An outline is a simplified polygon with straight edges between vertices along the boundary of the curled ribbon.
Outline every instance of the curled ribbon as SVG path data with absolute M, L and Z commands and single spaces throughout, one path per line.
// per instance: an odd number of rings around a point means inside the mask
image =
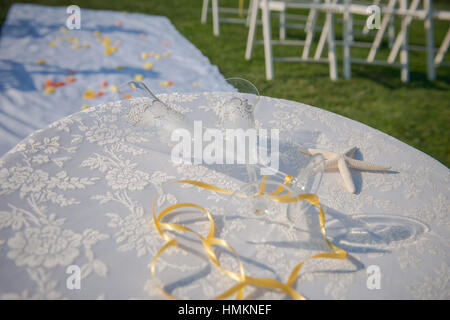
M 290 192 L 286 194 L 280 194 L 285 190 L 281 185 L 274 191 L 270 193 L 265 192 L 265 183 L 261 181 L 259 193 L 254 196 L 264 195 L 268 195 L 272 201 L 283 203 L 292 203 L 301 201 L 305 201 L 315 206 L 319 209 L 319 220 L 321 232 L 331 252 L 321 252 L 303 260 L 294 267 L 285 283 L 271 278 L 257 278 L 246 275 L 242 262 L 238 254 L 225 240 L 215 237 L 215 225 L 211 213 L 203 207 L 194 203 L 180 203 L 169 206 L 157 214 L 155 209 L 156 195 L 153 199 L 152 210 L 154 224 L 159 234 L 166 242 L 158 251 L 154 257 L 151 266 L 152 277 L 156 278 L 156 265 L 159 258 L 164 251 L 173 246 L 178 246 L 178 241 L 163 231 L 181 231 L 195 234 L 200 240 L 210 261 L 222 272 L 238 283 L 213 299 L 225 299 L 236 294 L 236 299 L 240 300 L 244 298 L 244 289 L 248 286 L 253 286 L 278 290 L 297 300 L 305 300 L 305 297 L 292 288 L 295 283 L 301 269 L 304 264 L 309 260 L 322 258 L 344 260 L 347 256 L 346 251 L 336 246 L 329 241 L 326 235 L 325 224 L 325 214 L 319 202 L 318 196 L 314 194 L 299 194 L 292 196 Z M 190 228 L 180 224 L 162 222 L 162 219 L 169 213 L 177 209 L 186 207 L 195 208 L 199 210 L 205 214 L 209 221 L 209 232 L 205 237 Z M 236 258 L 239 264 L 239 272 L 235 272 L 227 269 L 221 266 L 215 253 L 213 247 L 219 246 L 230 250 Z M 182 184 L 188 184 L 219 193 L 231 195 L 235 191 L 222 188 L 196 180 L 177 180 L 167 184 L 179 183 Z M 165 296 L 172 299 L 179 299 L 162 288 L 159 288 Z M 293 177 L 286 175 L 284 181 L 284 185 L 289 185 Z M 243 198 L 245 196 L 237 194 Z M 268 178 L 264 177 L 263 181 Z

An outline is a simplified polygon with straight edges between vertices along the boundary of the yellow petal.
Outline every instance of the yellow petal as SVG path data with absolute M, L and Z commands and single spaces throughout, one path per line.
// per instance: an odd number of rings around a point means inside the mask
M 84 110 L 91 108 L 93 106 L 87 105 L 83 105 L 82 104 L 81 109 Z
M 90 89 L 88 90 L 86 90 L 83 95 L 83 98 L 86 99 L 90 99 L 95 98 L 96 95 L 94 91 Z
M 165 51 L 164 56 L 167 57 L 171 56 L 171 52 L 166 52 Z
M 114 92 L 118 92 L 118 87 L 115 85 L 111 85 L 110 84 L 109 89 Z
M 116 50 L 117 52 L 117 48 L 115 47 L 107 47 L 105 50 L 105 54 L 108 55 L 109 55 L 115 52 Z
M 67 33 L 68 31 L 65 27 L 61 27 L 60 30 L 61 33 Z
M 156 54 L 155 57 L 157 60 L 161 59 L 161 58 L 160 54 Z
M 148 54 L 146 52 L 142 52 L 141 54 L 141 58 L 143 59 L 147 59 L 148 58 Z
M 141 74 L 135 74 L 133 78 L 134 78 L 135 81 L 142 81 L 144 78 L 145 77 Z
M 44 93 L 51 94 L 55 92 L 55 88 L 53 87 L 45 87 L 44 89 Z
M 167 87 L 172 85 L 175 83 L 172 81 L 163 81 L 165 82 L 160 82 L 160 86 L 165 87 Z
M 56 48 L 57 46 L 54 42 L 50 42 L 49 45 L 51 47 Z
M 101 39 L 102 43 L 106 46 L 109 46 L 111 41 L 110 38 L 106 37 L 102 37 Z
M 47 63 L 46 60 L 40 59 L 42 60 L 36 60 L 35 63 L 39 65 L 45 65 Z
M 145 69 L 152 69 L 153 68 L 153 64 L 151 63 L 145 63 L 144 66 Z

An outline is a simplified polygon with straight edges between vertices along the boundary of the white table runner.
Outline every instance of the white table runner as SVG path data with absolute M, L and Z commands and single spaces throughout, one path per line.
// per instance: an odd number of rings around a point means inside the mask
M 66 21 L 69 17 L 65 7 L 55 7 L 27 4 L 13 4 L 2 26 L 0 41 L 0 155 L 4 154 L 29 134 L 63 117 L 80 110 L 82 105 L 94 105 L 119 98 L 109 89 L 111 85 L 119 86 L 133 80 L 135 75 L 141 75 L 155 93 L 221 91 L 228 87 L 218 68 L 181 34 L 166 17 L 113 11 L 93 10 L 81 8 L 81 29 L 67 30 Z M 46 81 L 65 82 L 67 77 L 74 77 L 75 81 L 56 88 L 53 94 L 44 93 Z M 104 92 L 103 96 L 90 99 L 82 99 L 86 90 L 91 90 L 95 93 Z M 118 50 L 109 55 L 105 54 L 105 41 Z M 42 66 L 35 63 L 40 60 L 46 61 Z M 104 87 L 100 86 L 102 82 L 108 84 Z

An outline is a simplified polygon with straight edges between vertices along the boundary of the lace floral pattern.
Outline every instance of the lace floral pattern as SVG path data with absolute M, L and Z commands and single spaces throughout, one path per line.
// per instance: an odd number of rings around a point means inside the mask
M 188 200 L 201 204 L 210 210 L 217 224 L 217 232 L 234 246 L 242 257 L 247 271 L 252 275 L 273 277 L 285 281 L 292 267 L 299 261 L 326 248 L 317 225 L 317 212 L 310 208 L 293 225 L 281 214 L 277 216 L 238 218 L 229 213 L 229 196 L 193 187 L 165 188 L 168 181 L 181 178 L 199 180 L 229 189 L 238 189 L 240 181 L 230 176 L 226 166 L 220 167 L 171 163 L 169 154 L 150 149 L 153 137 L 135 129 L 123 117 L 125 106 L 120 100 L 89 109 L 60 120 L 28 137 L 0 160 L 0 299 L 161 298 L 150 275 L 149 263 L 163 242 L 153 225 L 151 207 L 154 195 L 157 207 Z M 337 115 L 295 102 L 261 97 L 254 114 L 258 127 L 280 129 L 280 164 L 286 168 L 298 168 L 295 144 L 340 151 L 356 146 L 360 149 L 355 158 L 393 167 L 393 172 L 384 174 L 352 171 L 357 189 L 356 195 L 345 192 L 338 173 L 326 173 L 318 192 L 327 216 L 327 232 L 333 242 L 348 251 L 350 257 L 347 261 L 316 260 L 306 263 L 295 288 L 307 297 L 336 299 L 355 298 L 450 299 L 449 268 L 449 239 L 450 171 L 433 159 L 383 133 Z M 208 298 L 228 288 L 234 283 L 209 267 L 205 259 L 181 248 L 169 250 L 159 260 L 157 271 L 164 283 L 186 275 L 190 279 L 170 288 L 175 295 L 188 298 Z M 160 99 L 180 113 L 214 127 L 230 94 L 224 93 L 159 95 Z M 381 290 L 368 290 L 366 269 L 370 264 L 379 266 L 381 273 Z M 81 290 L 72 290 L 67 287 L 67 266 L 78 265 L 81 271 Z M 178 215 L 175 219 L 184 220 L 203 231 L 206 222 L 197 216 Z M 253 298 L 283 298 L 279 293 L 250 289 L 248 295 Z M 228 255 L 221 255 L 221 263 L 235 269 L 238 264 Z M 246 243 L 236 235 L 240 233 L 252 241 Z M 149 149 L 137 142 L 148 141 Z M 244 205 L 237 214 L 246 213 Z

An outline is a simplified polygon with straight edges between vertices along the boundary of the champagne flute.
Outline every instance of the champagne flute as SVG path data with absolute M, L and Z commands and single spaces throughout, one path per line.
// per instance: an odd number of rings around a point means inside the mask
M 170 148 L 172 144 L 171 137 L 175 130 L 185 129 L 192 133 L 192 122 L 183 114 L 162 101 L 142 82 L 135 81 L 131 81 L 126 84 L 119 87 L 117 92 L 122 99 L 122 118 L 129 127 L 129 131 L 134 137 L 132 143 L 146 149 L 151 149 L 170 154 Z M 151 139 L 156 135 L 157 139 Z

